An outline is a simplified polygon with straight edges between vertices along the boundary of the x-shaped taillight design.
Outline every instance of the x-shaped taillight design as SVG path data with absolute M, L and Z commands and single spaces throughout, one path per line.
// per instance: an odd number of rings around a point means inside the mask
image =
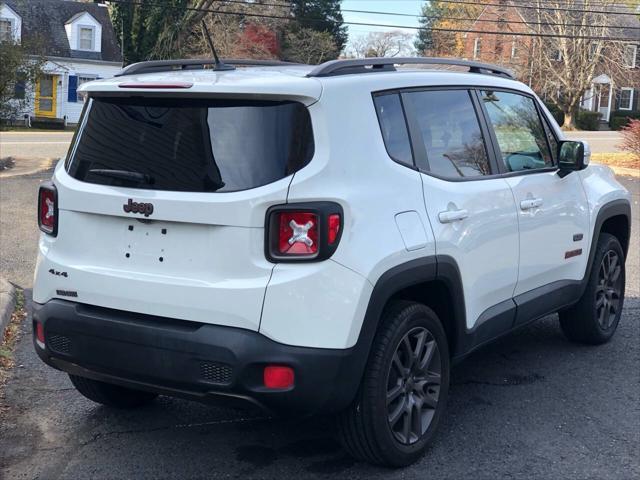
M 45 200 L 47 211 L 45 215 L 46 220 L 47 219 L 51 218 L 55 214 L 54 203 L 51 199 L 47 198 Z
M 297 242 L 303 243 L 309 247 L 313 246 L 313 241 L 308 235 L 309 230 L 313 227 L 314 223 L 310 221 L 303 225 L 300 225 L 293 220 L 291 220 L 289 224 L 293 232 L 292 236 L 289 238 L 288 243 L 292 245 Z

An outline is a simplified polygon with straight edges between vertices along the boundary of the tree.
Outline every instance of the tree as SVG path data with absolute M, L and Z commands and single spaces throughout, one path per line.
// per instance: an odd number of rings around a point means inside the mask
M 38 53 L 40 50 L 38 40 L 30 44 L 20 44 L 13 41 L 6 41 L 0 42 L 0 119 L 6 120 L 14 118 L 25 111 L 29 97 L 26 91 L 34 86 L 44 63 L 44 58 Z
M 423 6 L 419 20 L 420 27 L 414 45 L 418 55 L 451 56 L 461 56 L 463 48 L 463 32 L 448 32 L 434 29 L 463 29 L 472 25 L 475 18 L 479 16 L 484 6 L 441 2 L 437 0 L 426 1 Z
M 634 71 L 625 66 L 625 42 L 610 39 L 621 36 L 621 30 L 611 28 L 617 18 L 606 14 L 591 12 L 612 10 L 619 3 L 615 0 L 536 0 L 535 22 L 543 25 L 533 25 L 540 36 L 533 39 L 530 70 L 534 89 L 547 97 L 553 98 L 558 107 L 564 112 L 564 129 L 575 130 L 575 121 L 583 95 L 589 90 L 595 77 L 602 74 L 630 85 L 638 84 L 638 78 L 633 79 Z M 562 10 L 567 8 L 574 10 L 569 12 Z
M 399 30 L 385 32 L 371 32 L 358 38 L 352 42 L 352 50 L 356 57 L 388 57 L 409 56 L 413 54 L 413 49 L 411 43 L 412 35 Z
M 344 48 L 348 38 L 347 28 L 343 23 L 343 19 L 340 6 L 342 0 L 291 0 L 291 13 L 294 21 L 290 25 L 288 31 L 296 32 L 298 29 L 306 28 L 320 32 L 328 32 L 331 36 L 336 47 L 329 58 L 337 58 L 340 53 Z
M 301 28 L 287 32 L 284 39 L 283 58 L 288 61 L 309 64 L 318 64 L 333 58 L 337 47 L 333 37 L 329 32 L 322 31 L 318 31 L 308 28 Z

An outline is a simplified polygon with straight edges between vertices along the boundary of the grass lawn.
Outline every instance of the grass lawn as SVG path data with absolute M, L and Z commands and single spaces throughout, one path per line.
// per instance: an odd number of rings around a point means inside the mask
M 636 169 L 640 169 L 640 158 L 629 153 L 619 152 L 614 153 L 592 153 L 591 157 L 591 161 L 612 166 Z

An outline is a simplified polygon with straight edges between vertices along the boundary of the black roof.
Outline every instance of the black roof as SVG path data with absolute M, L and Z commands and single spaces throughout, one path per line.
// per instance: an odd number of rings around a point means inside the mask
M 98 60 L 114 62 L 122 62 L 122 57 L 119 45 L 109 16 L 108 9 L 95 3 L 88 3 L 63 0 L 3 0 L 3 2 L 16 12 L 22 18 L 22 39 L 27 45 L 35 43 L 44 49 L 44 55 L 80 59 Z M 76 50 L 71 50 L 66 34 L 65 25 L 71 18 L 85 12 L 89 13 L 102 25 L 102 37 L 101 52 L 91 52 Z

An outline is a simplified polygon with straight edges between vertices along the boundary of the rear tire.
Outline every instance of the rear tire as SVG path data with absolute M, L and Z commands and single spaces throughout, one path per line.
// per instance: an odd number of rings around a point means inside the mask
M 360 389 L 351 406 L 338 416 L 338 433 L 344 448 L 357 459 L 390 467 L 402 467 L 412 464 L 421 457 L 436 431 L 445 407 L 449 385 L 450 362 L 446 334 L 437 316 L 430 308 L 414 302 L 398 301 L 390 305 L 382 316 L 380 329 L 375 337 Z
M 111 407 L 121 409 L 127 409 L 136 408 L 148 404 L 156 398 L 158 394 L 135 390 L 74 375 L 69 375 L 71 381 L 77 391 L 90 400 Z
M 561 330 L 570 341 L 594 345 L 601 344 L 609 341 L 615 332 L 619 322 L 623 306 L 625 286 L 625 274 L 624 253 L 618 240 L 615 236 L 602 232 L 599 237 L 588 282 L 585 291 L 577 304 L 559 313 Z

